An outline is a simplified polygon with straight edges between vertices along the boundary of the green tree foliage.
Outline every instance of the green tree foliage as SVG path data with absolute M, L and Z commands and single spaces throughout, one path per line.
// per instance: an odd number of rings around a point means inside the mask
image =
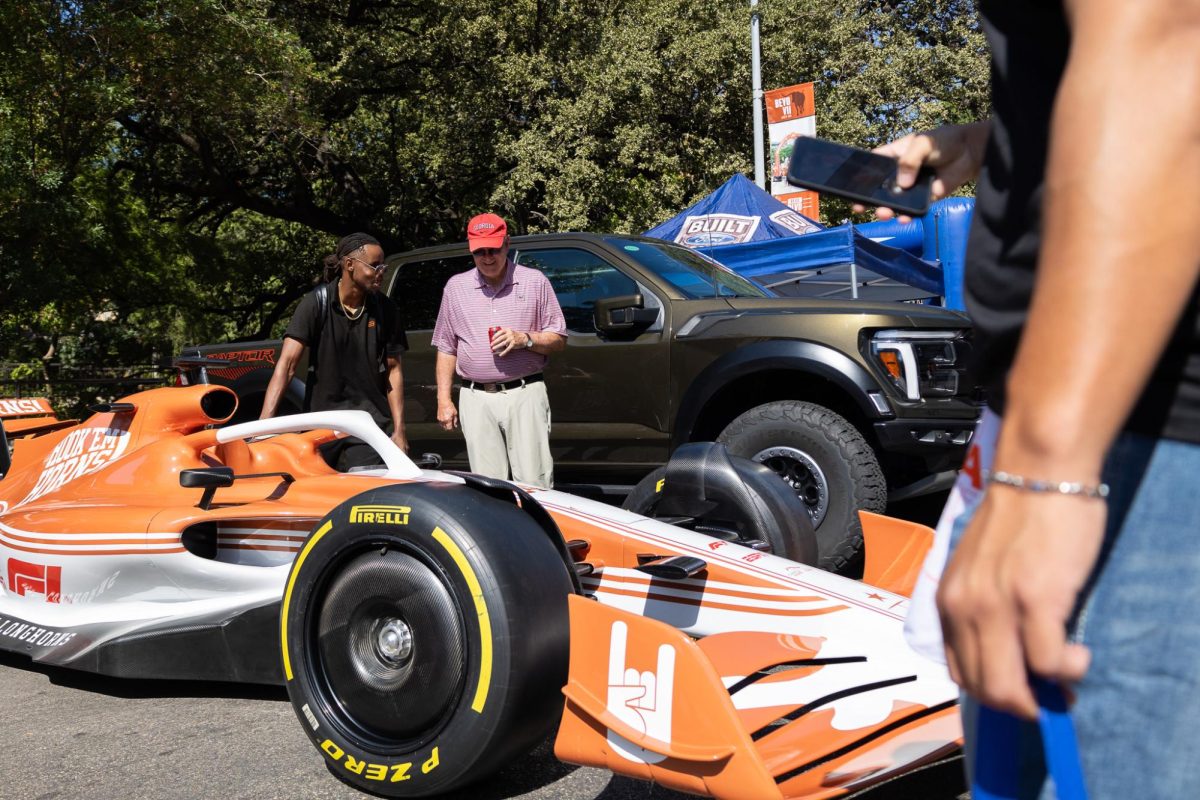
M 748 3 L 723 0 L 518 0 L 504 6 L 478 0 L 172 0 L 0 0 L 0 176 L 0 361 L 34 364 L 66 358 L 95 364 L 164 361 L 184 343 L 277 334 L 290 308 L 316 277 L 320 257 L 344 233 L 366 229 L 394 250 L 456 240 L 470 215 L 489 208 L 508 216 L 517 232 L 577 229 L 632 232 L 645 230 L 752 165 Z M 983 116 L 987 102 L 985 51 L 971 0 L 761 0 L 764 86 L 816 81 L 820 136 L 871 146 L 914 128 Z
M 769 87 L 811 80 L 815 83 L 818 136 L 871 149 L 909 132 L 931 128 L 941 124 L 970 122 L 986 117 L 989 106 L 987 46 L 979 27 L 974 3 L 969 0 L 897 0 L 889 3 L 869 2 L 808 3 L 791 0 L 769 0 L 763 20 L 763 35 L 772 45 L 764 50 L 764 81 Z M 822 198 L 822 214 L 826 221 L 839 222 L 849 215 L 848 204 L 832 198 Z

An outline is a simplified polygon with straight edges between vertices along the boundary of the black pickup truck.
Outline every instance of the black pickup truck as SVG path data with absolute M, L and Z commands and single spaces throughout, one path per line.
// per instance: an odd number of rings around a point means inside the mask
M 570 330 L 566 351 L 553 357 L 545 373 L 553 417 L 552 445 L 558 484 L 588 485 L 612 492 L 631 486 L 666 462 L 673 449 L 686 442 L 716 440 L 778 472 L 805 501 L 817 529 L 823 565 L 839 569 L 862 548 L 856 509 L 882 511 L 888 501 L 943 489 L 961 462 L 982 406 L 963 369 L 972 338 L 968 321 L 962 314 L 924 305 L 781 298 L 691 250 L 656 239 L 634 236 L 567 233 L 512 238 L 510 254 L 518 263 L 544 271 L 554 287 Z M 429 342 L 446 279 L 473 267 L 465 243 L 418 250 L 391 257 L 384 286 L 403 313 L 411 349 L 404 357 L 406 425 L 413 452 L 438 452 L 449 467 L 466 467 L 465 445 L 459 432 L 442 432 L 436 421 L 435 352 Z M 207 379 L 233 388 L 241 398 L 238 420 L 257 417 L 280 341 L 190 347 L 182 356 L 224 359 L 235 363 L 208 371 Z M 280 413 L 300 410 L 304 384 L 293 380 Z M 194 368 L 188 379 L 202 379 Z

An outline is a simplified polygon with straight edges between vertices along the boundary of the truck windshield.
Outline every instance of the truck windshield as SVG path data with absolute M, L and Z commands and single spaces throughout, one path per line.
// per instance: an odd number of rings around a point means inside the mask
M 615 237 L 604 237 L 612 245 L 620 249 L 626 256 L 672 285 L 689 299 L 697 299 L 715 297 L 769 297 L 774 296 L 771 292 L 695 251 L 666 242 L 649 242 L 639 239 Z

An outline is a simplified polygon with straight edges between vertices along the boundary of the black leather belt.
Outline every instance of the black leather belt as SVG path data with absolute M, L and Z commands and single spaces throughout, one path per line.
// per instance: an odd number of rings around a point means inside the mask
M 505 382 L 487 383 L 465 380 L 463 385 L 468 388 L 475 390 L 480 390 L 485 392 L 492 393 L 504 390 L 510 390 L 520 388 L 526 385 L 543 381 L 544 377 L 542 373 L 536 373 L 525 377 Z

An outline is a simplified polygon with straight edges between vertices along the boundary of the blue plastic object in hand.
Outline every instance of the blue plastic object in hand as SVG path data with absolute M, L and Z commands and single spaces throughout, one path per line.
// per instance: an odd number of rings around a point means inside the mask
M 1017 800 L 1019 788 L 1019 740 L 1021 721 L 1010 715 L 980 705 L 978 720 L 976 756 L 971 791 L 972 800 Z M 1059 800 L 1086 800 L 1087 796 L 1073 724 L 1061 687 L 1035 677 L 1032 682 L 1039 705 L 1038 721 L 1048 770 Z

